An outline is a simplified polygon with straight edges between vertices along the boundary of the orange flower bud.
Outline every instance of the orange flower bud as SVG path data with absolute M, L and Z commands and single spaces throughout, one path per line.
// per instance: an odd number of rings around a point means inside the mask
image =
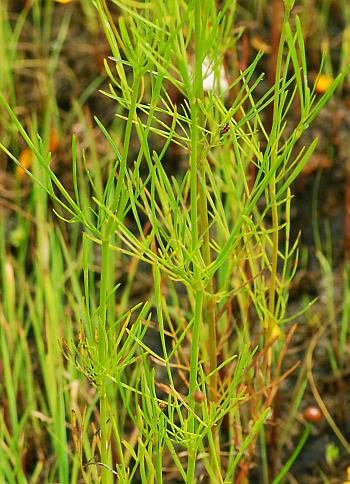
M 329 88 L 333 82 L 333 78 L 330 77 L 323 74 L 321 74 L 317 80 L 316 86 L 315 89 L 317 93 L 322 94 L 326 92 Z
M 20 154 L 19 157 L 19 161 L 24 168 L 28 169 L 31 167 L 33 155 L 31 150 L 29 148 L 25 148 Z M 18 179 L 22 179 L 25 174 L 25 170 L 20 166 L 16 166 L 16 176 Z
M 56 129 L 52 129 L 50 133 L 49 144 L 49 151 L 53 152 L 52 153 L 56 152 L 59 146 L 59 138 L 58 133 Z

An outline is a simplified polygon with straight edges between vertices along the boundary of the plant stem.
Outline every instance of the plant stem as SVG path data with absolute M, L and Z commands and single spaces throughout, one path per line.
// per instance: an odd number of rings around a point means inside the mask
M 101 475 L 101 484 L 109 484 L 111 481 L 111 473 L 109 469 L 108 450 L 107 425 L 107 399 L 105 391 L 105 386 L 99 389 L 100 395 L 99 399 L 100 407 L 100 433 L 101 437 L 100 441 L 101 449 L 101 462 L 102 466 Z
M 213 278 L 211 278 L 206 288 L 206 294 L 204 298 L 203 313 L 203 320 L 208 327 L 209 365 L 209 373 L 211 374 L 209 384 L 210 389 L 209 396 L 211 402 L 215 402 L 217 398 L 217 389 L 218 379 L 217 374 L 217 333 L 215 312 L 216 306 L 212 296 L 214 289 L 214 285 Z M 200 233 L 203 238 L 202 255 L 206 268 L 211 264 L 210 235 L 208 214 L 207 197 L 206 174 L 207 161 L 200 148 L 199 159 L 199 201 Z M 199 81 L 199 87 L 198 98 L 204 102 L 204 98 L 202 72 L 202 64 L 203 60 L 198 46 L 202 45 L 201 34 L 201 2 L 197 0 L 195 17 L 196 21 L 196 27 L 195 31 L 196 37 L 196 50 L 199 50 L 196 60 L 196 74 Z M 212 464 L 220 462 L 220 449 L 218 427 L 212 429 L 216 455 L 212 457 Z M 200 126 L 204 126 L 205 122 L 201 109 L 199 115 Z
M 271 267 L 269 293 L 269 302 L 268 306 L 269 312 L 269 320 L 265 329 L 267 333 L 267 345 L 269 345 L 271 337 L 272 331 L 276 323 L 276 314 L 275 301 L 276 285 L 279 241 L 279 227 L 278 210 L 276 198 L 276 173 L 274 172 L 269 184 L 269 194 L 271 206 L 272 222 L 272 244 Z M 279 37 L 279 47 L 277 52 L 274 71 L 275 79 L 275 100 L 273 104 L 273 111 L 271 131 L 270 135 L 271 149 L 271 168 L 275 166 L 278 162 L 278 134 L 281 120 L 280 105 L 280 98 L 278 94 L 282 69 L 283 48 L 285 40 L 284 26 L 289 14 L 285 12 L 283 23 Z M 272 348 L 270 347 L 267 354 L 267 382 L 270 383 L 270 370 L 272 362 Z
M 272 484 L 278 484 L 283 481 L 286 475 L 291 467 L 303 448 L 311 432 L 312 426 L 309 422 L 305 428 L 302 435 L 291 456 L 283 467 L 278 476 L 273 480 Z
M 100 424 L 101 440 L 102 484 L 109 483 L 111 478 L 110 472 L 107 466 L 109 466 L 108 453 L 108 444 L 106 418 L 107 412 L 107 399 L 104 373 L 108 354 L 107 317 L 107 308 L 110 317 L 113 310 L 111 302 L 109 309 L 107 306 L 107 296 L 113 288 L 113 279 L 110 272 L 114 272 L 113 255 L 111 252 L 110 245 L 114 236 L 115 224 L 113 217 L 110 217 L 106 222 L 104 233 L 104 239 L 102 243 L 102 256 L 101 279 L 100 293 L 99 316 L 98 341 L 99 362 L 102 374 L 99 384 L 100 406 Z M 139 82 L 139 76 L 135 73 L 131 100 L 128 118 L 125 131 L 123 150 L 120 162 L 118 178 L 114 194 L 114 199 L 111 205 L 111 210 L 117 212 L 121 219 L 122 217 L 123 208 L 121 202 L 123 186 L 123 182 L 126 170 L 131 134 L 133 120 L 136 110 Z
M 278 210 L 275 199 L 276 195 L 276 187 L 275 174 L 271 181 L 270 189 L 272 221 L 272 225 L 273 229 L 272 238 L 271 275 L 270 279 L 269 302 L 269 310 L 270 316 L 272 319 L 268 329 L 270 333 L 275 323 L 275 301 L 276 281 L 277 273 L 278 251 L 279 241 L 278 218 Z
M 192 341 L 191 348 L 190 369 L 189 392 L 188 400 L 190 411 L 188 419 L 188 429 L 189 433 L 194 434 L 195 432 L 195 418 L 194 414 L 195 410 L 195 394 L 197 387 L 197 374 L 199 351 L 199 337 L 202 320 L 203 300 L 203 291 L 198 291 L 196 295 L 195 304 L 195 311 L 192 332 Z M 187 478 L 186 482 L 190 484 L 195 482 L 195 469 L 197 449 L 197 445 L 193 444 L 189 449 L 188 454 L 188 459 Z M 195 437 L 193 434 L 193 438 L 195 441 Z
M 108 281 L 109 277 L 108 273 L 110 269 L 109 266 L 109 257 L 110 253 L 109 244 L 109 240 L 107 237 L 102 244 L 102 256 L 101 279 L 99 313 L 98 343 L 98 347 L 100 370 L 102 374 L 99 384 L 100 421 L 101 450 L 100 453 L 102 468 L 101 474 L 102 480 L 102 484 L 106 484 L 110 482 L 110 472 L 108 469 L 108 449 L 107 426 L 107 403 L 105 379 L 104 373 L 108 351 L 108 344 L 106 328 L 107 318 L 107 301 Z

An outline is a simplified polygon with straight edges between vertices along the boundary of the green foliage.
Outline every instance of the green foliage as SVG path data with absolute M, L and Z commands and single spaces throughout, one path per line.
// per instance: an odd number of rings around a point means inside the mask
M 14 259 L 7 248 L 6 215 L 0 218 L 2 297 L 1 306 L 1 351 L 7 409 L 0 428 L 0 481 L 5 482 L 114 482 L 166 482 L 175 476 L 190 484 L 207 475 L 211 482 L 228 483 L 248 474 L 260 436 L 265 482 L 281 482 L 301 450 L 311 429 L 307 426 L 294 453 L 274 476 L 269 475 L 265 439 L 279 385 L 284 378 L 282 362 L 292 334 L 287 325 L 291 318 L 287 311 L 290 285 L 298 265 L 298 240 L 290 241 L 291 186 L 314 151 L 317 141 L 303 147 L 301 137 L 344 79 L 345 69 L 334 81 L 329 90 L 320 97 L 308 83 L 307 62 L 300 18 L 289 19 L 294 2 L 286 1 L 274 85 L 267 89 L 259 72 L 260 52 L 246 69 L 236 73 L 227 87 L 221 87 L 220 71 L 227 48 L 234 49 L 240 35 L 235 30 L 236 2 L 199 1 L 157 0 L 146 2 L 96 0 L 92 11 L 90 2 L 81 2 L 93 31 L 100 20 L 112 54 L 104 63 L 109 85 L 103 91 L 115 107 L 116 121 L 110 129 L 101 119 L 94 118 L 109 154 L 99 157 L 95 136 L 85 129 L 89 148 L 84 152 L 74 135 L 71 142 L 72 186 L 67 186 L 55 172 L 49 140 L 50 130 L 57 124 L 65 135 L 53 94 L 54 76 L 70 20 L 70 10 L 63 16 L 54 50 L 46 53 L 49 62 L 43 74 L 48 87 L 44 117 L 32 116 L 28 128 L 17 112 L 12 67 L 17 57 L 16 44 L 29 10 L 24 10 L 13 29 L 2 6 L 4 44 L 12 45 L 5 54 L 7 72 L 2 79 L 0 97 L 5 135 L 0 143 L 3 152 L 33 179 L 31 209 L 35 222 L 35 251 L 31 247 L 30 226 L 19 220 L 25 234 Z M 32 19 L 37 37 L 48 46 L 53 20 L 53 2 L 33 2 Z M 20 460 L 32 437 L 39 450 L 44 433 L 49 440 L 53 457 L 48 465 L 39 454 L 34 469 L 27 472 Z M 305 374 L 301 374 L 287 427 L 292 426 L 305 388 Z M 18 154 L 18 133 L 33 154 L 32 168 L 25 167 Z M 203 65 L 207 60 L 214 77 L 213 90 L 205 91 Z M 175 175 L 169 175 L 169 159 L 176 154 L 186 167 Z M 136 298 L 135 286 L 146 277 L 151 282 L 147 297 Z M 347 327 L 345 319 L 340 333 L 342 363 Z M 84 122 L 79 101 L 69 116 Z M 33 255 L 31 274 L 26 276 L 26 260 Z M 99 85 L 100 78 L 88 87 L 83 97 Z M 231 105 L 225 100 L 228 93 L 235 93 Z M 40 376 L 40 388 L 35 387 L 36 371 Z M 280 455 L 287 437 L 281 434 Z M 21 408 L 17 407 L 20 393 L 24 395 Z M 111 14 L 114 3 L 120 15 Z

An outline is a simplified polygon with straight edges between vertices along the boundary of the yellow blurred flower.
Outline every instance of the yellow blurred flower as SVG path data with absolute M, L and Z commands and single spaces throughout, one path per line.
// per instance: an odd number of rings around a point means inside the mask
M 271 338 L 274 339 L 279 339 L 283 334 L 278 324 L 274 324 L 274 325 L 271 331 Z
M 323 74 L 321 74 L 318 79 L 316 85 L 315 89 L 317 93 L 322 94 L 326 92 L 329 88 L 333 82 L 333 78 Z
M 52 153 L 56 152 L 59 146 L 59 138 L 58 133 L 56 129 L 52 129 L 50 133 L 49 144 L 49 151 L 53 152 Z
M 348 466 L 346 470 L 347 478 L 347 480 L 343 481 L 342 484 L 350 484 L 350 466 Z
M 19 158 L 19 162 L 20 162 L 22 166 L 18 166 L 16 168 L 16 176 L 18 179 L 22 179 L 25 174 L 25 170 L 24 169 L 29 169 L 31 166 L 33 157 L 32 152 L 29 148 L 26 148 L 20 153 Z
M 25 174 L 25 169 L 30 169 L 32 164 L 33 154 L 29 148 L 24 148 L 21 152 L 19 156 L 19 161 L 22 166 L 17 165 L 16 170 L 16 176 L 20 181 Z M 52 153 L 55 153 L 59 147 L 59 138 L 58 133 L 56 129 L 52 129 L 50 133 L 48 150 Z
M 251 40 L 251 44 L 254 49 L 265 53 L 270 53 L 273 51 L 272 50 L 271 46 L 264 41 L 261 37 L 255 35 Z

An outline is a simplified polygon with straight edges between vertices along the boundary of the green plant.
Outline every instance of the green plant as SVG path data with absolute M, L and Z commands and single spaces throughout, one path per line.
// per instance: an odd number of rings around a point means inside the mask
M 233 35 L 237 3 L 226 0 L 219 11 L 215 1 L 154 0 L 146 3 L 96 0 L 95 5 L 112 54 L 105 64 L 110 84 L 105 93 L 115 103 L 119 124 L 109 131 L 99 119 L 95 119 L 112 154 L 101 163 L 92 164 L 74 136 L 72 140 L 72 189 L 64 186 L 52 167 L 48 149 L 49 121 L 45 116 L 42 130 L 37 128 L 35 116 L 29 134 L 11 106 L 13 99 L 0 94 L 0 102 L 12 131 L 18 132 L 33 153 L 33 170 L 26 170 L 35 182 L 38 260 L 34 297 L 27 287 L 24 305 L 29 308 L 37 345 L 41 348 L 41 315 L 48 310 L 46 348 L 40 349 L 41 367 L 46 389 L 48 413 L 54 417 L 52 432 L 60 482 L 76 482 L 79 471 L 85 482 L 111 483 L 115 474 L 120 482 L 166 482 L 173 467 L 184 482 L 193 483 L 205 474 L 213 482 L 240 482 L 248 477 L 259 437 L 264 482 L 281 482 L 310 432 L 307 426 L 296 451 L 282 468 L 269 470 L 268 442 L 274 442 L 268 427 L 280 383 L 295 367 L 284 373 L 281 366 L 294 330 L 287 330 L 288 287 L 296 271 L 298 258 L 297 241 L 290 241 L 291 186 L 316 146 L 316 140 L 308 148 L 300 145 L 301 136 L 337 88 L 346 73 L 340 74 L 325 95 L 319 98 L 307 82 L 307 65 L 301 25 L 297 17 L 292 31 L 290 17 L 293 1 L 286 2 L 273 87 L 261 95 L 260 53 L 249 67 L 232 79 L 227 90 L 236 90 L 234 104 L 226 106 L 220 84 L 220 70 L 226 50 L 237 42 L 240 34 Z M 64 368 L 57 341 L 60 337 L 70 374 L 82 373 L 92 387 L 85 412 L 75 399 L 70 424 L 76 453 L 68 465 L 66 421 L 67 407 L 61 378 Z M 152 281 L 151 291 L 140 301 L 132 301 L 133 288 L 145 273 Z M 176 176 L 169 175 L 166 165 L 172 151 L 186 161 L 186 168 Z M 214 75 L 214 89 L 206 93 L 203 87 L 203 61 L 208 60 Z M 12 411 L 12 431 L 16 434 L 16 404 L 9 376 L 5 384 Z M 70 326 L 62 334 L 58 331 L 66 297 L 70 311 Z M 63 229 L 55 229 L 47 218 L 48 195 Z M 303 380 L 292 404 L 295 415 L 305 386 Z M 297 105 L 301 115 L 292 128 L 288 113 Z M 264 113 L 272 108 L 272 126 L 269 132 L 264 125 Z M 10 159 L 20 164 L 5 140 L 0 146 Z M 14 300 L 8 280 L 2 282 L 7 289 L 6 304 Z M 2 352 L 6 356 L 6 333 L 2 331 Z M 12 477 L 10 465 L 3 465 L 3 475 Z M 121 10 L 117 19 L 111 12 L 114 3 Z M 127 281 L 123 286 L 118 280 L 122 271 Z M 54 283 L 62 278 L 60 295 Z M 52 480 L 57 471 L 54 467 L 46 480 Z M 16 477 L 21 475 L 20 464 L 16 463 Z M 14 320 L 10 310 L 6 310 L 6 318 Z M 151 343 L 147 337 L 156 329 Z M 180 103 L 170 95 L 175 91 Z M 255 166 L 254 178 L 249 167 Z
M 339 457 L 339 448 L 333 443 L 329 443 L 326 447 L 325 458 L 327 463 L 330 467 L 334 467 L 334 466 L 336 462 Z

